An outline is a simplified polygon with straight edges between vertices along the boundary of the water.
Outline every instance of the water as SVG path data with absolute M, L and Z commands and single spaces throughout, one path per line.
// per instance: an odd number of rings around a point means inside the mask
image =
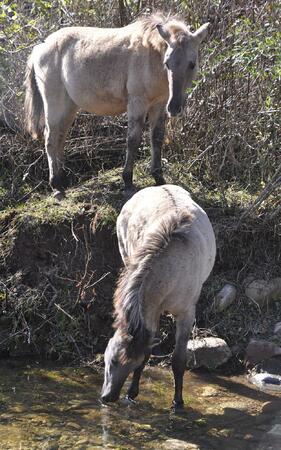
M 127 406 L 121 401 L 111 406 L 100 406 L 99 396 L 103 375 L 89 368 L 57 367 L 34 362 L 24 366 L 15 361 L 0 362 L 0 449 L 20 449 L 24 450 L 43 449 L 47 450 L 66 449 L 154 449 L 224 450 L 257 449 L 266 436 L 266 432 L 272 428 L 277 412 L 281 410 L 281 395 L 260 392 L 255 386 L 250 385 L 244 377 L 226 377 L 187 372 L 185 376 L 185 396 L 186 410 L 181 414 L 174 415 L 170 409 L 173 391 L 173 381 L 171 371 L 161 368 L 147 368 L 144 373 L 140 395 L 136 404 Z

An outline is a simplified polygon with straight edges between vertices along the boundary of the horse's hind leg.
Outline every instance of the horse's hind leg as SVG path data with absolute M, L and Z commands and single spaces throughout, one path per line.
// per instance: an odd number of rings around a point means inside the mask
M 187 344 L 191 329 L 194 322 L 195 316 L 195 307 L 190 306 L 188 313 L 183 316 L 177 318 L 176 341 L 175 347 L 172 358 L 172 368 L 174 376 L 175 388 L 175 392 L 174 397 L 173 404 L 176 410 L 182 408 L 184 404 L 182 395 L 183 383 L 183 378 L 186 367 L 187 355 Z
M 64 193 L 65 183 L 63 178 L 63 161 L 64 163 L 63 149 L 68 131 L 74 119 L 77 110 L 76 106 L 69 97 L 65 95 L 63 102 L 57 102 L 48 99 L 46 107 L 45 146 L 48 159 L 49 169 L 49 180 L 55 196 L 59 199 Z
M 149 353 L 147 353 L 142 364 L 135 370 L 133 374 L 132 381 L 127 392 L 127 393 L 126 397 L 129 399 L 133 399 L 137 397 L 139 392 L 139 384 L 141 375 L 146 364 L 149 359 L 150 355 L 150 351 Z
M 142 133 L 146 115 L 146 105 L 142 98 L 138 97 L 130 97 L 127 108 L 128 114 L 128 121 L 127 144 L 127 148 L 126 159 L 124 168 L 123 173 L 123 179 L 125 186 L 125 191 L 131 191 L 133 188 L 133 172 L 134 162 L 136 155 L 138 149 L 141 143 Z
M 165 130 L 165 105 L 155 105 L 149 112 L 149 119 L 151 131 L 150 137 L 151 139 L 151 150 L 152 154 L 151 167 L 151 173 L 154 178 L 157 185 L 161 185 L 165 184 L 165 180 L 162 173 L 161 152 Z
M 78 108 L 71 99 L 67 93 L 64 86 L 56 73 L 47 73 L 45 79 L 37 77 L 37 83 L 43 100 L 45 117 L 45 129 L 44 133 L 45 139 L 45 147 L 48 160 L 49 170 L 49 180 L 55 196 L 59 197 L 63 195 L 64 190 L 63 173 L 63 149 L 67 133 L 73 121 Z

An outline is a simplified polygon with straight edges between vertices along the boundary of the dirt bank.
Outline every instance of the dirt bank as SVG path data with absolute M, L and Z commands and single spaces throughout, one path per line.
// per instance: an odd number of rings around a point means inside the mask
M 0 355 L 38 354 L 48 357 L 68 359 L 90 358 L 103 351 L 111 331 L 112 317 L 112 296 L 117 275 L 121 265 L 115 230 L 116 218 L 124 201 L 120 188 L 119 169 L 103 172 L 91 180 L 69 189 L 67 199 L 59 204 L 49 195 L 34 193 L 26 201 L 5 209 L 0 216 L 1 237 L 0 334 Z M 218 335 L 225 339 L 238 357 L 251 336 L 270 337 L 274 323 L 281 320 L 281 305 L 277 302 L 261 310 L 258 306 L 244 296 L 243 280 L 252 272 L 266 277 L 277 276 L 280 271 L 280 246 L 274 228 L 264 224 L 264 220 L 251 217 L 239 221 L 240 210 L 232 205 L 224 206 L 216 202 L 216 196 L 204 195 L 202 191 L 186 184 L 186 188 L 192 188 L 194 198 L 206 209 L 216 231 L 218 248 L 216 264 L 212 275 L 204 287 L 197 313 L 197 326 L 193 334 Z M 225 311 L 218 313 L 212 307 L 214 296 L 226 281 L 234 283 L 238 289 L 238 299 Z M 169 351 L 173 343 L 173 321 L 167 317 L 163 322 L 162 331 L 165 350 Z M 151 183 L 150 177 L 139 177 L 139 188 Z

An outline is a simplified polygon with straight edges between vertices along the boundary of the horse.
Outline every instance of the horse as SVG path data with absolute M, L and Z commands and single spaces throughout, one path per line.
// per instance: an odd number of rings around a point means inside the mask
M 101 398 L 102 404 L 119 400 L 121 390 L 129 374 L 133 372 L 132 381 L 127 392 L 127 398 L 132 400 L 139 394 L 139 383 L 142 371 L 149 357 L 156 338 L 161 314 L 168 311 L 176 318 L 176 341 L 172 359 L 172 368 L 174 376 L 175 388 L 173 404 L 175 409 L 181 409 L 184 404 L 182 394 L 184 373 L 186 366 L 188 337 L 195 319 L 195 308 L 203 285 L 213 268 L 216 251 L 214 231 L 205 211 L 193 201 L 189 193 L 181 187 L 174 185 L 165 185 L 145 188 L 134 195 L 123 207 L 117 220 L 117 232 L 119 248 L 125 267 L 121 273 L 114 296 L 115 333 L 109 341 L 104 354 L 105 368 Z
M 141 141 L 144 124 L 147 116 L 150 124 L 152 149 L 151 172 L 157 185 L 165 184 L 161 164 L 161 150 L 165 128 L 165 106 L 169 116 L 175 116 L 181 112 L 186 96 L 185 91 L 190 86 L 198 70 L 198 47 L 207 34 L 209 23 L 206 23 L 193 33 L 184 22 L 174 17 L 166 17 L 159 13 L 147 17 L 143 17 L 122 28 L 69 27 L 63 28 L 53 33 L 42 43 L 35 46 L 28 60 L 25 79 L 25 127 L 35 140 L 44 134 L 49 170 L 49 181 L 55 197 L 62 198 L 64 194 L 65 182 L 63 174 L 63 149 L 67 133 L 71 126 L 78 110 L 82 109 L 100 116 L 106 115 L 113 116 L 127 112 L 128 119 L 126 160 L 123 172 L 123 180 L 127 191 L 133 191 L 133 168 L 135 156 Z

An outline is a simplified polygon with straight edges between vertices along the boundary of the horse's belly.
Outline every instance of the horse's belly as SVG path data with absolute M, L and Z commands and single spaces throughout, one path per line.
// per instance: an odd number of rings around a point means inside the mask
M 127 108 L 125 102 L 113 100 L 107 101 L 103 101 L 99 99 L 92 99 L 94 100 L 90 103 L 85 102 L 85 104 L 79 107 L 91 113 L 102 116 L 103 115 L 107 115 L 111 116 L 115 115 L 119 115 L 125 112 L 126 112 Z
M 68 93 L 74 102 L 79 108 L 91 113 L 98 115 L 118 115 L 126 112 L 127 108 L 125 97 L 126 96 L 121 94 L 116 96 L 110 89 L 102 90 L 94 85 L 86 87 L 87 86 L 79 86 L 67 86 Z

